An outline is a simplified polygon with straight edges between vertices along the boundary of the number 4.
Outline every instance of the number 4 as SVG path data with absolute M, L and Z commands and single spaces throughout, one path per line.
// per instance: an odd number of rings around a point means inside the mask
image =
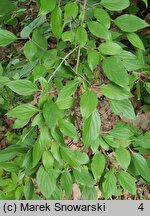
M 139 210 L 143 211 L 144 209 L 143 203 L 141 203 L 138 208 Z

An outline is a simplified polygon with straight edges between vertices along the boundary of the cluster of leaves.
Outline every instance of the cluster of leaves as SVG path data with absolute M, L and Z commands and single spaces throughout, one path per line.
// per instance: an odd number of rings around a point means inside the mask
M 17 35 L 10 31 L 6 30 L 6 26 L 18 25 L 17 18 L 26 12 L 26 8 L 19 8 L 19 3 L 28 1 L 17 1 L 17 4 L 9 0 L 0 2 L 1 25 L 0 32 L 0 47 L 12 46 L 19 43 L 23 44 L 23 48 L 18 52 L 13 52 L 10 59 L 0 64 L 0 108 L 2 115 L 15 119 L 13 126 L 13 133 L 7 135 L 11 145 L 0 152 L 0 199 L 41 199 L 36 192 L 37 187 L 46 199 L 70 199 L 74 182 L 78 184 L 82 195 L 82 199 L 97 199 L 97 186 L 102 192 L 103 196 L 106 200 L 113 196 L 121 197 L 124 190 L 136 196 L 136 183 L 138 179 L 146 183 L 150 183 L 150 160 L 142 156 L 150 153 L 150 132 L 144 133 L 133 125 L 129 125 L 119 121 L 114 128 L 105 135 L 100 135 L 101 129 L 101 118 L 98 108 L 99 99 L 98 93 L 91 89 L 91 83 L 99 83 L 101 76 L 100 66 L 109 82 L 100 85 L 99 90 L 107 99 L 113 112 L 117 115 L 121 115 L 125 118 L 132 120 L 136 119 L 135 111 L 131 102 L 133 89 L 139 99 L 143 100 L 145 104 L 144 109 L 150 109 L 149 103 L 150 85 L 147 78 L 143 81 L 140 76 L 146 77 L 150 74 L 148 54 L 149 38 L 146 34 L 141 34 L 141 30 L 150 25 L 137 15 L 137 6 L 128 0 L 91 0 L 77 1 L 37 0 L 36 3 L 39 10 L 37 18 L 30 22 L 24 20 L 25 26 Z M 81 148 L 74 150 L 67 143 L 68 138 L 81 144 Z M 80 118 L 81 132 L 77 120 L 77 114 Z M 110 153 L 114 155 L 114 165 L 110 158 Z M 143 3 L 147 8 L 147 0 Z M 52 40 L 53 47 L 49 46 Z M 12 16 L 9 13 L 13 10 Z

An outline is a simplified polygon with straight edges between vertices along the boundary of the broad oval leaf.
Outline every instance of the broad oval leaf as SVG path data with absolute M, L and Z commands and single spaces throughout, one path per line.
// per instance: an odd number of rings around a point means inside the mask
M 65 19 L 75 18 L 73 19 L 75 19 L 78 14 L 78 4 L 74 2 L 70 2 L 66 3 L 64 10 L 65 10 L 64 15 Z
M 121 60 L 122 59 L 116 56 L 112 56 L 105 58 L 105 60 L 103 62 L 103 66 L 102 64 L 104 72 L 106 75 L 108 79 L 121 86 L 124 87 L 128 86 L 129 82 L 129 76 Z
M 131 95 L 130 91 L 126 90 L 126 89 L 116 85 L 112 83 L 105 85 L 104 83 L 100 88 L 100 89 L 104 96 L 105 96 L 110 99 L 119 100 L 128 99 Z
M 66 42 L 66 41 L 70 41 L 72 44 L 74 42 L 75 36 L 74 32 L 70 31 L 65 31 L 62 35 L 62 40 Z
M 52 132 L 53 130 L 54 132 L 55 127 L 58 122 L 59 116 L 59 111 L 57 106 L 52 100 L 50 101 L 46 101 L 46 102 L 43 107 L 43 115 L 45 120 L 48 124 Z
M 95 110 L 84 122 L 83 124 L 82 135 L 84 145 L 85 149 L 86 149 L 95 142 L 98 137 L 99 136 L 101 123 L 100 116 L 97 110 Z
M 17 40 L 17 38 L 14 34 L 9 31 L 1 29 L 0 30 L 0 47 L 5 47 L 5 46 L 10 44 L 16 40 Z
M 65 98 L 67 98 L 73 95 L 73 94 L 76 90 L 79 84 L 79 81 L 78 80 L 74 80 L 69 82 L 64 86 L 63 87 L 60 91 L 58 96 L 58 100 Z
M 106 10 L 99 8 L 94 8 L 94 16 L 98 21 L 100 23 L 105 27 L 109 29 L 110 28 L 111 20 L 110 16 L 109 15 Z
M 132 155 L 132 159 L 135 167 L 140 174 L 143 178 L 144 179 L 148 182 L 150 183 L 150 168 L 149 168 L 147 163 L 144 157 L 141 155 L 137 153 L 133 153 Z
M 123 64 L 126 69 L 126 70 L 131 71 L 140 69 L 144 67 L 146 67 L 138 60 L 137 56 L 136 56 L 132 53 L 128 51 L 123 50 L 119 55 L 118 55 L 120 59 L 121 59 Z
M 55 189 L 56 185 L 56 180 L 54 175 L 53 174 L 53 173 L 45 171 L 46 170 L 42 167 L 44 166 L 40 166 L 40 167 L 37 173 L 37 183 L 39 188 L 41 192 L 46 198 L 46 199 L 50 199 L 51 196 Z
M 139 36 L 135 33 L 128 33 L 127 36 L 128 39 L 132 45 L 140 49 L 145 50 L 144 44 L 143 43 Z
M 58 7 L 56 7 L 51 14 L 50 21 L 51 26 L 52 30 L 53 33 L 56 38 L 61 38 L 62 33 L 63 29 L 62 18 L 62 12 L 60 8 Z
M 100 153 L 96 153 L 92 159 L 91 168 L 93 174 L 96 181 L 98 181 L 98 179 L 102 174 L 104 170 L 105 166 L 105 161 L 106 163 L 104 155 Z
M 115 152 L 117 161 L 121 167 L 125 170 L 127 170 L 129 166 L 131 159 L 131 157 L 129 151 L 122 147 L 118 147 L 120 148 L 116 148 Z
M 80 184 L 84 186 L 92 187 L 93 186 L 95 182 L 92 176 L 89 172 L 87 168 L 82 167 L 81 170 L 82 171 L 74 170 L 73 169 L 73 174 L 76 181 Z
M 95 36 L 99 38 L 102 38 L 107 40 L 111 39 L 111 34 L 109 30 L 101 24 L 95 21 L 90 21 L 92 22 L 88 22 L 88 27 L 91 33 Z
M 53 11 L 56 5 L 57 1 L 58 0 L 40 0 L 40 10 L 39 14 L 43 14 Z
M 107 172 L 104 177 L 105 179 L 102 185 L 103 192 L 105 199 L 107 199 L 111 197 L 112 195 L 116 194 L 117 188 L 116 184 L 117 182 L 116 176 L 115 175 L 113 171 L 111 170 Z
M 76 140 L 78 140 L 79 139 L 77 131 L 74 125 L 70 122 L 66 120 L 59 120 L 59 126 L 60 130 L 63 134 L 72 138 Z
M 83 117 L 83 118 L 87 119 L 92 113 L 95 109 L 98 103 L 98 101 L 96 93 L 94 91 L 90 91 L 88 90 L 81 96 L 80 105 L 80 110 Z
M 88 53 L 88 64 L 90 68 L 92 71 L 96 68 L 99 63 L 100 59 L 99 53 L 95 50 L 89 50 Z
M 73 180 L 71 174 L 70 175 L 69 171 L 66 171 L 62 173 L 60 181 L 61 181 L 61 188 L 64 189 L 66 197 L 69 198 L 71 194 L 73 185 Z
M 88 36 L 86 30 L 81 26 L 77 28 L 76 35 L 77 42 L 79 43 L 80 47 L 84 47 L 88 40 Z
M 124 171 L 119 171 L 118 178 L 118 180 L 121 186 L 127 191 L 133 195 L 136 195 L 136 186 L 135 182 L 136 180 L 128 173 Z
M 126 9 L 128 6 L 129 8 L 130 3 L 129 0 L 122 0 L 124 1 L 120 0 L 102 0 L 100 3 L 102 6 L 111 11 L 120 11 Z
M 132 104 L 129 99 L 117 100 L 110 100 L 109 98 L 109 103 L 112 110 L 116 115 L 121 115 L 128 119 L 135 120 L 136 118 L 134 109 Z
M 53 168 L 54 163 L 54 159 L 50 151 L 48 150 L 47 150 L 43 152 L 42 158 L 42 162 L 44 166 L 45 170 L 49 171 L 52 167 Z
M 139 30 L 149 26 L 150 25 L 145 22 L 145 21 L 138 17 L 134 15 L 124 14 L 126 15 L 122 15 L 118 17 L 117 18 L 114 22 L 115 22 L 115 23 L 122 31 L 127 32 L 135 32 Z
M 33 162 L 32 167 L 35 167 L 37 165 L 41 158 L 43 150 L 40 142 L 38 141 L 36 141 L 33 146 L 32 156 L 33 160 L 32 159 Z
M 11 90 L 20 95 L 27 96 L 29 95 L 33 95 L 38 90 L 36 85 L 30 81 L 25 79 L 21 80 L 18 80 L 12 81 L 8 83 L 7 84 L 7 85 Z
M 29 61 L 33 61 L 37 58 L 38 48 L 34 42 L 32 41 L 27 41 L 24 46 L 23 48 L 24 54 Z
M 100 52 L 106 55 L 114 55 L 119 54 L 122 50 L 121 46 L 114 42 L 104 42 L 106 43 L 102 43 L 99 47 L 100 48 L 98 48 Z
M 75 152 L 71 149 L 68 147 L 61 147 L 60 150 L 61 155 L 64 161 L 66 162 L 73 168 L 80 171 L 81 167 L 80 169 L 80 165 L 77 159 L 76 158 Z
M 39 112 L 39 109 L 36 107 L 30 104 L 23 104 L 18 106 L 17 106 L 9 111 L 8 111 L 6 115 L 9 117 L 20 119 L 28 119 L 32 117 L 32 116 L 38 112 Z

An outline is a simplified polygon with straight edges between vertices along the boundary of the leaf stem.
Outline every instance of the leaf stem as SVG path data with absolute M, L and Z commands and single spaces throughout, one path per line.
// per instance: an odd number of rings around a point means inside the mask
M 79 46 L 76 47 L 72 50 L 63 58 L 61 62 L 52 74 L 48 80 L 49 83 L 51 80 L 55 75 L 65 61 L 78 47 Z
M 78 74 L 78 71 L 80 59 L 81 48 L 79 46 L 78 50 L 77 61 L 76 69 L 75 73 Z

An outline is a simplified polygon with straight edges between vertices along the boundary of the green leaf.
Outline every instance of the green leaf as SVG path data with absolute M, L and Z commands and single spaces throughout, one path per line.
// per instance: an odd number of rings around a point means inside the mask
M 36 44 L 31 41 L 27 41 L 29 42 L 26 42 L 23 48 L 24 54 L 29 61 L 34 61 L 36 58 L 38 51 L 38 47 L 35 45 Z
M 144 44 L 143 43 L 139 36 L 135 33 L 128 33 L 127 36 L 128 39 L 132 45 L 140 49 L 145 50 Z
M 35 82 L 41 77 L 47 73 L 47 71 L 45 67 L 43 66 L 45 65 L 36 65 L 33 70 L 33 74 L 32 72 L 34 78 L 34 82 Z
M 21 80 L 18 80 L 12 81 L 8 83 L 7 84 L 7 85 L 11 90 L 20 95 L 27 96 L 29 95 L 33 95 L 38 90 L 36 85 L 30 81 L 25 79 Z
M 93 186 L 95 182 L 92 176 L 87 169 L 87 168 L 82 167 L 81 170 L 82 171 L 74 170 L 73 169 L 73 174 L 76 181 L 80 184 L 84 186 L 91 187 Z
M 17 38 L 14 34 L 9 31 L 1 29 L 0 30 L 0 47 L 4 47 L 10 44 L 16 40 L 17 40 Z
M 102 184 L 103 194 L 105 198 L 106 199 L 111 198 L 111 196 L 115 194 L 117 190 L 116 182 L 117 183 L 116 177 L 113 171 L 111 169 L 109 172 L 108 170 L 104 177 L 105 179 L 103 183 Z
M 111 39 L 111 34 L 109 30 L 101 24 L 95 21 L 91 21 L 89 22 L 88 23 L 88 27 L 91 33 L 95 36 L 99 38 L 105 39 L 107 40 Z
M 39 112 L 39 109 L 36 107 L 30 104 L 24 104 L 20 105 L 14 108 L 9 111 L 8 111 L 6 115 L 9 117 L 20 119 L 28 119 L 32 117 L 32 116 L 38 112 Z
M 22 128 L 26 125 L 28 124 L 26 123 L 28 123 L 30 119 L 22 119 L 24 120 L 20 119 L 16 119 L 13 125 L 13 129 L 17 129 Z
M 50 21 L 51 26 L 52 30 L 53 33 L 55 37 L 59 39 L 60 38 L 61 38 L 62 33 L 63 29 L 62 20 L 62 12 L 60 8 L 58 7 L 56 7 L 51 14 Z
M 22 147 L 15 145 L 16 146 L 11 146 L 6 148 L 6 149 L 0 151 L 0 162 L 3 162 L 11 160 L 15 157 L 16 157 L 18 153 L 23 153 L 25 154 L 27 150 L 27 148 Z
M 133 15 L 126 14 L 122 15 L 116 18 L 114 22 L 115 22 L 115 23 L 122 31 L 127 32 L 135 32 L 139 30 L 149 26 L 150 25 L 145 22 L 145 21 L 138 17 L 134 15 Z
M 119 171 L 118 178 L 118 180 L 121 186 L 127 191 L 133 195 L 136 195 L 136 186 L 135 182 L 136 180 L 128 173 L 124 171 Z
M 31 179 L 29 179 L 25 184 L 24 191 L 25 199 L 27 200 L 31 200 L 33 196 L 34 191 L 34 187 L 33 183 Z
M 109 135 L 107 135 L 103 137 L 104 141 L 110 146 L 113 148 L 119 148 L 119 146 L 120 146 L 118 142 L 117 143 L 113 136 Z
M 121 46 L 114 42 L 104 42 L 106 43 L 102 43 L 99 47 L 100 48 L 98 48 L 100 52 L 106 55 L 115 55 L 121 52 L 122 50 Z
M 109 103 L 112 110 L 116 115 L 122 115 L 126 118 L 133 120 L 137 119 L 136 118 L 134 109 L 131 102 L 129 102 L 131 101 L 127 99 L 121 100 L 110 100 L 109 98 Z
M 130 140 L 130 139 L 134 134 L 128 127 L 128 125 L 123 122 L 121 122 L 121 121 L 117 123 L 113 129 L 109 131 L 110 136 L 111 135 L 116 139 L 121 140 L 119 141 L 124 140 Z
M 106 10 L 99 8 L 94 8 L 94 16 L 98 21 L 100 23 L 105 27 L 108 29 L 110 28 L 111 23 L 111 19 L 109 15 Z
M 28 25 L 24 27 L 20 34 L 22 38 L 28 38 L 32 31 L 36 28 L 43 24 L 46 20 L 46 16 L 44 15 L 42 15 L 40 16 L 35 19 Z
M 66 172 L 63 172 L 61 176 L 61 181 L 60 179 L 61 183 L 61 187 L 64 191 L 65 190 L 66 199 L 67 198 L 69 198 L 71 194 L 73 185 L 73 180 L 71 174 L 70 175 L 69 171 L 64 171 Z
M 92 145 L 93 142 L 95 142 L 99 135 L 100 131 L 101 122 L 100 120 L 100 116 L 97 110 L 95 110 L 84 122 L 82 132 L 82 136 L 85 149 L 86 149 L 91 145 Z
M 89 50 L 88 53 L 88 64 L 90 68 L 92 71 L 96 68 L 99 63 L 100 59 L 99 53 L 95 50 Z
M 15 172 L 19 171 L 20 167 L 16 164 L 15 165 L 14 161 L 10 162 L 0 162 L 0 169 L 2 169 L 8 172 Z
M 63 110 L 71 108 L 73 106 L 74 102 L 75 101 L 73 97 L 59 98 L 58 96 L 56 103 L 56 104 L 60 110 Z
M 59 93 L 58 100 L 60 99 L 67 98 L 73 95 L 73 94 L 76 90 L 79 84 L 79 81 L 73 80 L 74 81 L 66 82 L 68 83 L 64 86 L 63 87 L 60 91 Z
M 36 29 L 33 31 L 32 40 L 33 42 L 38 45 L 38 48 L 46 50 L 48 46 L 47 40 L 44 35 L 43 35 L 41 30 L 40 29 Z M 44 50 L 39 50 L 42 51 Z
M 89 158 L 87 154 L 83 152 L 82 153 L 79 149 L 75 151 L 74 151 L 76 159 L 78 160 L 79 164 L 83 164 L 81 165 L 89 163 Z
M 97 95 L 94 91 L 90 91 L 88 90 L 81 96 L 80 105 L 80 110 L 82 115 L 84 119 L 87 119 L 92 113 L 95 109 L 98 103 Z
M 105 60 L 103 62 L 103 69 L 108 79 L 112 81 L 118 85 L 123 86 L 121 87 L 126 87 L 129 83 L 129 76 L 121 60 L 121 58 L 119 58 L 116 56 L 112 56 L 105 58 Z
M 65 11 L 64 15 L 65 19 L 70 19 L 71 18 L 75 19 L 78 14 L 78 4 L 74 2 L 69 2 L 65 4 Z
M 127 170 L 129 166 L 131 159 L 131 157 L 129 151 L 122 147 L 118 147 L 120 148 L 116 148 L 115 153 L 117 161 L 121 167 L 125 170 Z
M 62 119 L 64 120 L 59 120 L 59 126 L 60 130 L 63 134 L 72 138 L 76 140 L 78 140 L 79 139 L 77 131 L 75 127 L 72 123 L 67 120 L 66 120 Z
M 0 64 L 0 76 L 2 76 L 3 72 L 3 68 L 1 62 Z
M 145 149 L 150 149 L 150 131 L 146 132 L 146 133 L 139 136 L 137 138 L 135 141 L 134 145 L 136 146 L 140 146 Z
M 62 35 L 62 39 L 64 42 L 69 41 L 72 43 L 74 42 L 75 36 L 74 32 L 70 31 L 65 31 Z
M 45 120 L 48 124 L 52 132 L 53 130 L 54 132 L 55 127 L 58 122 L 59 116 L 59 111 L 57 106 L 52 100 L 50 101 L 46 101 L 46 102 L 43 107 L 43 115 Z
M 54 159 L 50 151 L 47 150 L 43 152 L 42 158 L 42 162 L 44 166 L 45 170 L 49 171 L 52 167 L 53 168 L 54 163 Z
M 37 165 L 41 158 L 43 150 L 42 149 L 41 142 L 40 141 L 36 141 L 33 146 L 32 156 L 33 160 L 32 159 L 33 162 L 32 167 L 35 167 Z
M 77 28 L 76 35 L 77 42 L 79 43 L 80 47 L 84 47 L 88 40 L 88 36 L 86 30 L 81 26 Z
M 0 1 L 0 16 L 3 18 L 4 15 L 7 16 L 9 12 L 10 13 L 11 13 L 15 7 L 12 1 L 10 0 L 6 0 L 4 1 Z
M 130 4 L 129 0 L 122 0 L 124 1 L 120 0 L 112 0 L 114 1 L 110 0 L 102 0 L 100 3 L 102 6 L 111 11 L 121 11 L 127 8 L 127 6 L 128 8 Z
M 146 82 L 145 83 L 147 92 L 150 93 L 150 83 Z
M 146 161 L 144 157 L 137 153 L 133 153 L 132 155 L 132 159 L 135 167 L 140 174 L 143 178 L 144 179 L 148 182 L 150 183 L 150 170 Z
M 75 152 L 71 149 L 68 147 L 62 147 L 61 145 L 60 152 L 62 157 L 65 162 L 66 162 L 73 168 L 80 171 L 81 170 L 80 165 L 75 155 Z
M 93 158 L 92 161 L 91 166 L 91 170 L 93 174 L 96 181 L 98 181 L 99 177 L 101 176 L 103 172 L 105 167 L 105 163 L 106 163 L 104 155 L 100 153 L 96 153 Z
M 148 1 L 146 0 L 141 0 L 145 3 L 146 7 L 148 7 Z
M 37 183 L 39 188 L 41 192 L 46 198 L 46 199 L 50 199 L 51 196 L 56 187 L 56 183 L 55 176 L 54 177 L 53 173 L 45 171 L 46 170 L 42 167 L 44 166 L 40 166 L 40 167 L 37 173 Z
M 0 76 L 0 88 L 1 88 L 6 85 L 6 84 L 10 82 L 10 79 L 9 78 L 4 76 Z
M 126 69 L 126 70 L 131 71 L 140 69 L 144 67 L 144 65 L 140 63 L 138 59 L 133 53 L 123 50 L 118 56 L 121 58 L 123 64 Z
M 56 5 L 57 1 L 58 0 L 40 0 L 40 6 L 41 4 L 40 9 L 39 15 L 40 14 L 47 13 L 53 11 Z
M 82 199 L 85 200 L 97 200 L 97 192 L 95 186 L 92 187 L 82 186 L 81 191 L 82 195 Z
M 131 95 L 131 93 L 127 90 L 123 88 L 112 83 L 105 85 L 104 83 L 100 88 L 100 89 L 104 96 L 105 96 L 110 99 L 119 100 L 128 99 Z

